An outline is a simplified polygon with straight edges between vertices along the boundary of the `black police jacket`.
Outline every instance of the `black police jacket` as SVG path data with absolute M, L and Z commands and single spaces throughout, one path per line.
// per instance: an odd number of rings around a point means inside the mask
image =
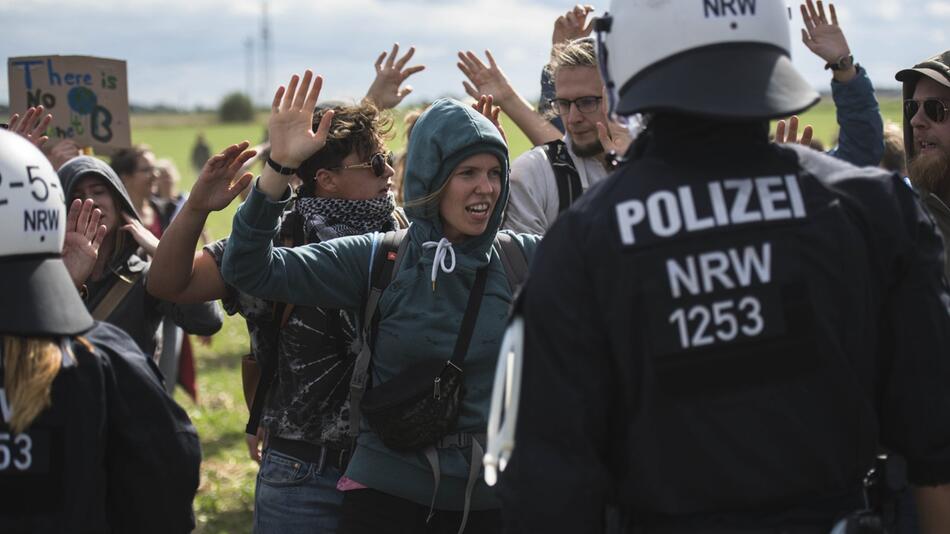
M 87 533 L 184 533 L 194 529 L 192 503 L 199 481 L 200 447 L 195 430 L 184 411 L 164 392 L 155 364 L 144 356 L 127 334 L 108 323 L 99 323 L 83 336 L 96 350 L 74 339 L 66 341 L 74 358 L 67 358 L 52 385 L 52 404 L 23 433 L 13 435 L 7 424 L 9 403 L 0 388 L 4 411 L 0 424 L 0 532 Z
M 805 148 L 769 144 L 767 124 L 730 124 L 659 115 L 627 155 L 631 160 L 562 215 L 540 245 L 521 303 L 526 324 L 522 389 L 514 455 L 500 482 L 506 520 L 522 532 L 597 532 L 607 503 L 620 508 L 638 525 L 752 526 L 802 524 L 824 525 L 861 505 L 861 483 L 880 445 L 905 455 L 912 483 L 950 483 L 950 321 L 940 239 L 912 190 L 900 178 L 872 168 L 860 169 Z

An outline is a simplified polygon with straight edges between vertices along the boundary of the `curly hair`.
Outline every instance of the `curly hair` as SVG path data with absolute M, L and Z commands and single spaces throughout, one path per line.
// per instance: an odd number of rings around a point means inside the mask
M 336 106 L 329 108 L 319 108 L 314 112 L 313 127 L 315 131 L 326 111 L 332 109 L 334 113 L 326 144 L 322 149 L 300 164 L 297 174 L 304 182 L 297 191 L 300 196 L 314 196 L 316 185 L 314 178 L 319 170 L 339 167 L 342 161 L 354 150 L 362 160 L 368 159 L 381 148 L 390 137 L 393 126 L 393 120 L 390 114 L 379 110 L 371 103 L 365 101 L 357 105 L 349 106 Z

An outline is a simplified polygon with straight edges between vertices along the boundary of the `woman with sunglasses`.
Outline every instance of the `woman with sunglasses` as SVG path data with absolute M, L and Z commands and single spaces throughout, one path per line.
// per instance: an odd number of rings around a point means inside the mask
M 402 258 L 378 304 L 378 326 L 373 347 L 371 374 L 372 388 L 381 387 L 420 363 L 445 362 L 452 354 L 471 295 L 483 294 L 463 366 L 464 392 L 457 424 L 448 431 L 459 438 L 453 446 L 441 438 L 433 449 L 437 472 L 424 451 L 400 452 L 384 444 L 379 431 L 370 424 L 361 425 L 357 446 L 340 486 L 344 491 L 341 532 L 349 534 L 368 532 L 499 532 L 498 500 L 478 476 L 494 368 L 512 296 L 499 253 L 493 248 L 508 193 L 508 154 L 505 140 L 492 120 L 460 102 L 444 99 L 437 101 L 418 119 L 409 142 L 404 190 L 410 225 Z M 222 268 L 224 279 L 247 292 L 263 297 L 356 310 L 364 304 L 376 249 L 381 241 L 379 234 L 355 236 L 294 249 L 276 249 L 270 246 L 277 219 L 289 197 L 287 173 L 323 149 L 328 127 L 326 116 L 313 132 L 309 118 L 323 81 L 308 71 L 301 80 L 295 75 L 287 88 L 277 89 L 269 123 L 272 157 L 245 204 L 238 210 Z M 536 247 L 538 237 L 509 234 L 529 262 Z M 483 293 L 473 288 L 484 282 Z
M 154 259 L 154 277 L 149 280 L 149 291 L 173 301 L 188 302 L 221 299 L 229 313 L 240 313 L 247 321 L 254 365 L 263 372 L 259 385 L 248 385 L 257 402 L 252 406 L 254 415 L 247 429 L 250 456 L 261 463 L 255 494 L 254 532 L 259 533 L 336 532 L 342 494 L 335 487 L 351 451 L 346 404 L 354 360 L 355 320 L 352 313 L 340 311 L 339 307 L 289 306 L 286 299 L 264 299 L 241 293 L 223 280 L 219 266 L 227 248 L 227 238 L 194 253 L 205 219 L 211 211 L 223 210 L 250 181 L 250 174 L 234 180 L 244 162 L 255 155 L 244 142 L 230 147 L 207 163 L 183 207 L 163 236 Z M 299 246 L 368 232 L 393 230 L 406 224 L 396 210 L 390 188 L 393 171 L 383 145 L 392 121 L 369 104 L 310 110 L 307 126 L 325 124 L 325 147 L 297 164 L 296 176 L 302 180 L 294 202 L 281 223 L 271 221 L 282 229 L 274 238 L 274 245 Z M 267 444 L 262 456 L 259 449 L 265 431 Z

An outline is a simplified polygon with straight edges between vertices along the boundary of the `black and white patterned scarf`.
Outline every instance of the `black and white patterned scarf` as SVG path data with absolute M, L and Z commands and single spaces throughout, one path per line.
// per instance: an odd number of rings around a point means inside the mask
M 297 198 L 294 209 L 304 220 L 304 226 L 307 242 L 324 241 L 350 235 L 359 235 L 376 231 L 388 231 L 396 228 L 396 220 L 393 213 L 395 208 L 394 194 L 367 200 L 354 200 L 334 198 L 313 197 Z

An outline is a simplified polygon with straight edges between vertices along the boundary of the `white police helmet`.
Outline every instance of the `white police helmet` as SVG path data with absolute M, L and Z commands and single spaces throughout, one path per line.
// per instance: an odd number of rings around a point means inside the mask
M 597 20 L 598 56 L 612 111 L 623 116 L 639 113 L 673 111 L 714 118 L 737 119 L 765 119 L 782 117 L 801 112 L 818 102 L 819 95 L 792 66 L 790 59 L 789 13 L 785 0 L 613 0 L 609 13 Z
M 23 336 L 76 335 L 91 328 L 93 323 L 63 263 L 61 254 L 65 236 L 66 214 L 63 191 L 58 176 L 43 153 L 21 136 L 0 129 L 0 282 L 0 333 Z

